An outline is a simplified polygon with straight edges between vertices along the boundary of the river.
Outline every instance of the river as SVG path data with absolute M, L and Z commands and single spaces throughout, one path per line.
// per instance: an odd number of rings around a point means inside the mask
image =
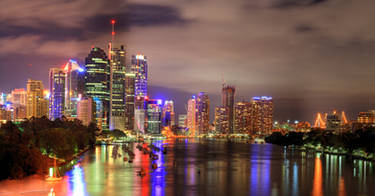
M 269 144 L 254 144 L 219 142 L 188 139 L 155 141 L 153 145 L 163 148 L 167 148 L 167 154 L 154 151 L 160 158 L 153 162 L 149 156 L 144 154 L 137 149 L 135 144 L 130 145 L 136 155 L 133 163 L 123 162 L 124 153 L 119 148 L 120 157 L 115 159 L 111 157 L 113 146 L 98 146 L 81 157 L 81 162 L 71 170 L 67 172 L 61 181 L 52 183 L 44 181 L 41 177 L 32 176 L 22 180 L 8 180 L 0 182 L 0 195 L 75 195 L 79 196 L 86 195 L 216 195 L 311 195 L 315 196 L 322 195 L 375 195 L 375 186 L 374 163 L 360 160 L 350 160 L 343 156 L 307 152 L 291 149 Z M 142 177 L 137 175 L 137 171 L 142 170 L 147 174 Z M 159 167 L 154 170 L 150 167 L 152 163 L 156 163 Z

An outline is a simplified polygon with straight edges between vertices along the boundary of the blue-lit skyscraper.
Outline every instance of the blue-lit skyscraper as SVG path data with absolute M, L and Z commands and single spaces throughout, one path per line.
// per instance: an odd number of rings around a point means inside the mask
M 67 62 L 67 63 L 64 68 L 65 76 L 65 116 L 68 117 L 77 117 L 77 101 L 82 97 L 82 93 L 79 88 L 81 80 L 83 80 L 84 74 L 84 69 L 80 67 L 76 61 L 71 59 Z
M 50 71 L 49 75 L 50 85 L 50 90 L 49 111 L 49 118 L 52 120 L 56 120 L 54 119 L 60 118 L 64 115 L 65 99 L 65 73 L 63 69 L 57 68 L 51 68 Z
M 84 82 L 85 80 L 84 88 L 84 92 L 85 96 L 91 97 L 95 101 L 96 107 L 96 120 L 98 124 L 102 129 L 107 130 L 109 129 L 109 125 L 110 87 L 110 67 L 107 55 L 102 49 L 95 47 L 91 49 L 91 50 L 88 56 L 85 61 L 85 75 Z
M 135 96 L 140 96 L 144 97 L 147 96 L 147 80 L 148 76 L 147 75 L 148 69 L 147 60 L 146 56 L 145 56 L 141 54 L 137 54 L 132 56 L 131 62 L 135 70 Z

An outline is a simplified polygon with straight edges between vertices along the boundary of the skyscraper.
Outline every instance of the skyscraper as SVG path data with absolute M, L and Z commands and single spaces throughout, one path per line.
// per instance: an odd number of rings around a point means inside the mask
M 138 132 L 144 133 L 145 131 L 144 126 L 146 115 L 146 101 L 148 101 L 147 92 L 147 69 L 148 71 L 147 59 L 144 55 L 140 54 L 136 54 L 138 55 L 133 55 L 131 61 L 131 67 L 134 71 L 134 97 L 135 95 L 134 104 L 134 129 Z
M 26 106 L 27 118 L 35 117 L 37 118 L 48 115 L 48 101 L 44 99 L 43 95 L 43 91 L 44 87 L 42 83 L 42 81 L 36 80 L 28 79 L 27 86 L 27 97 Z
M 141 54 L 136 54 L 138 55 L 133 55 L 132 58 L 131 62 L 134 67 L 135 71 L 135 96 L 147 96 L 147 87 L 148 71 L 148 67 L 147 60 L 146 56 L 145 56 Z
M 126 102 L 125 92 L 126 62 L 124 45 L 119 48 L 121 49 L 112 48 L 111 53 L 111 59 L 110 64 L 111 68 L 110 97 L 110 128 L 111 130 L 115 129 L 124 130 L 126 129 L 125 108 L 125 100 Z
M 192 96 L 192 98 L 188 100 L 187 117 L 187 127 L 192 137 L 197 135 L 197 101 L 195 96 Z
M 137 96 L 135 100 L 134 115 L 134 131 L 136 131 L 138 133 L 146 133 L 145 126 L 146 121 L 146 117 L 147 105 L 148 97 L 138 96 Z
M 252 133 L 255 134 L 266 135 L 271 133 L 273 122 L 273 102 L 272 97 L 263 96 L 261 97 L 253 97 L 252 100 L 252 116 L 251 121 Z
M 228 107 L 220 106 L 219 106 L 215 108 L 215 131 L 222 134 L 228 134 L 229 132 L 229 122 Z
M 67 117 L 76 117 L 77 115 L 77 101 L 82 97 L 82 93 L 80 87 L 81 84 L 84 76 L 84 69 L 80 67 L 76 61 L 72 59 L 70 59 L 67 63 L 64 68 L 65 76 L 65 108 L 64 115 Z
M 237 133 L 250 133 L 251 127 L 252 107 L 252 103 L 250 102 L 243 102 L 245 101 L 236 103 L 235 107 L 234 118 L 235 119 L 234 124 L 234 131 Z
M 204 92 L 200 92 L 197 97 L 197 120 L 198 134 L 207 134 L 209 130 L 209 98 Z
M 233 86 L 225 85 L 224 83 L 222 90 L 222 106 L 227 108 L 228 120 L 229 125 L 228 126 L 228 133 L 234 133 L 234 103 L 235 87 Z
M 146 101 L 147 114 L 146 119 L 146 129 L 147 134 L 160 134 L 161 132 L 161 126 L 162 104 L 162 100 L 158 99 L 150 99 Z
M 171 127 L 171 126 L 175 125 L 175 119 L 174 104 L 172 100 L 166 100 L 164 103 L 162 113 L 162 120 L 163 126 L 167 126 Z
M 65 99 L 65 73 L 63 69 L 57 68 L 51 68 L 50 71 L 49 75 L 49 79 L 50 85 L 49 84 L 50 89 L 49 110 L 49 118 L 52 120 L 56 120 L 54 119 L 60 118 L 64 115 Z
M 110 69 L 109 62 L 107 56 L 103 50 L 99 48 L 95 47 L 91 49 L 91 50 L 88 56 L 85 60 L 85 79 L 84 92 L 86 96 L 91 97 L 95 101 L 96 107 L 96 119 L 99 124 L 102 123 L 102 129 L 107 130 L 109 129 L 109 121 L 110 91 L 109 93 L 110 87 Z
M 135 97 L 135 67 L 136 66 L 131 63 L 127 65 L 126 64 L 125 84 L 125 128 L 128 130 L 133 130 L 134 128 L 134 121 Z

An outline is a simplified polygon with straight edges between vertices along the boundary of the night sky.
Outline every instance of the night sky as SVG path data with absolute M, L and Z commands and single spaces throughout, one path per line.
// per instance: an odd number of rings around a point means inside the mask
M 6 0 L 0 0 L 0 91 L 7 92 L 14 88 L 25 88 L 28 78 L 43 80 L 47 88 L 49 68 L 62 66 L 70 57 L 83 62 L 93 45 L 105 49 L 110 38 L 111 27 L 109 22 L 112 17 L 117 20 L 116 41 L 126 46 L 129 56 L 140 51 L 149 58 L 149 87 L 152 97 L 174 99 L 178 113 L 184 113 L 187 100 L 192 94 L 202 91 L 207 92 L 212 100 L 212 108 L 220 103 L 220 96 L 222 77 L 228 83 L 236 86 L 236 100 L 248 100 L 253 96 L 264 95 L 273 96 L 275 100 L 275 120 L 295 119 L 312 121 L 314 113 L 319 111 L 324 112 L 334 109 L 347 111 L 349 119 L 355 119 L 357 112 L 375 109 L 375 49 L 374 0 L 171 0 Z

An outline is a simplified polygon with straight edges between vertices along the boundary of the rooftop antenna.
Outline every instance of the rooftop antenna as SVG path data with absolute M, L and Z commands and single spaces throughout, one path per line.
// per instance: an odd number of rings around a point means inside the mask
M 225 86 L 225 82 L 223 73 L 221 73 L 222 85 L 223 89 Z
M 109 48 L 108 57 L 110 61 L 111 59 L 111 52 L 113 48 L 113 44 L 115 37 L 115 33 L 114 26 L 116 22 L 114 19 L 111 19 L 112 30 L 111 35 L 111 42 L 109 44 Z

